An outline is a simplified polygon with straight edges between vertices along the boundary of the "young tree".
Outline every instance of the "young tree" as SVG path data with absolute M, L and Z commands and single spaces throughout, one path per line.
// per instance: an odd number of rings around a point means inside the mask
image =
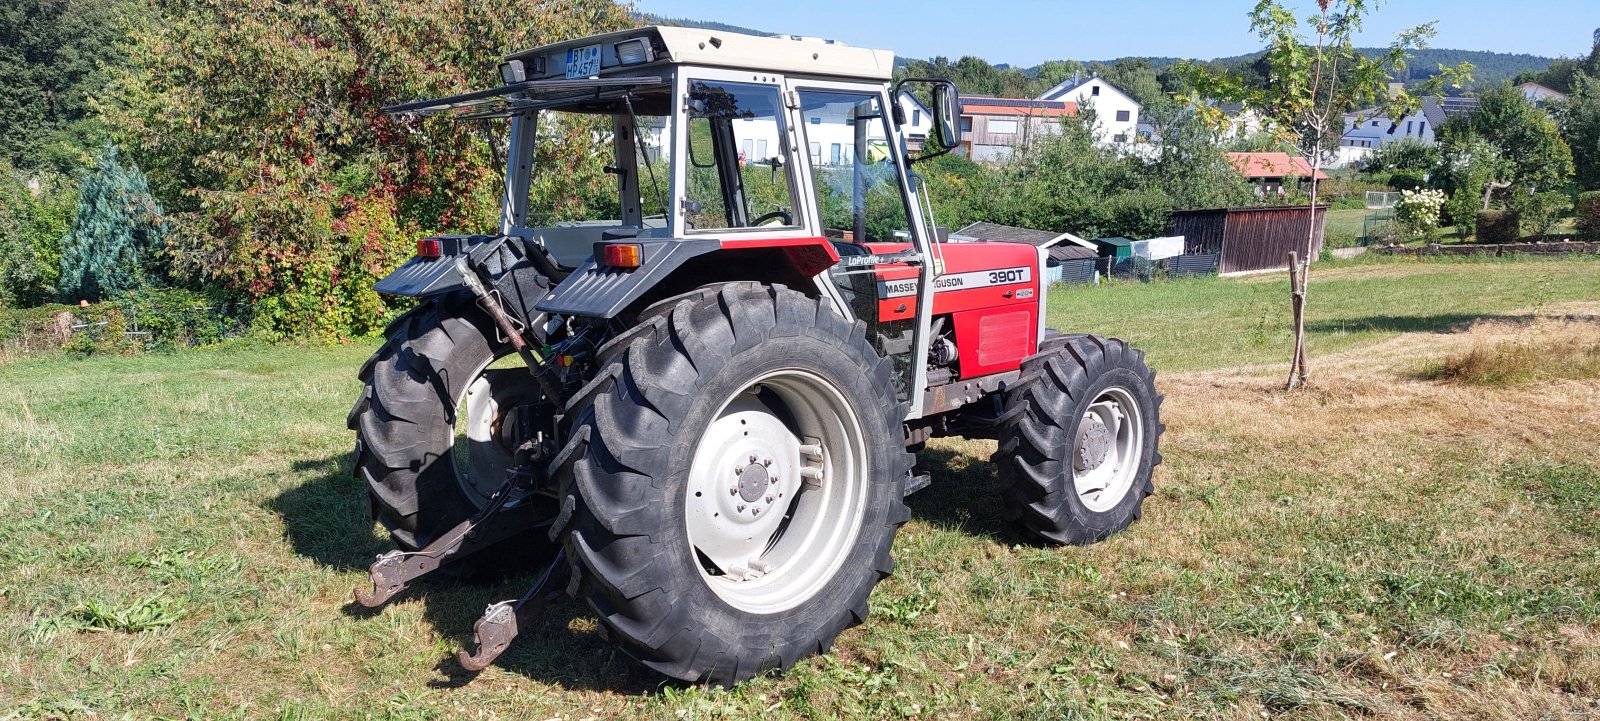
M 64 300 L 96 300 L 116 296 L 141 285 L 155 273 L 150 266 L 155 251 L 162 246 L 167 229 L 161 206 L 151 194 L 145 177 L 136 166 L 122 164 L 115 146 L 107 145 L 95 170 L 85 179 L 80 191 L 77 212 L 71 229 L 63 240 L 59 288 Z
M 1356 50 L 1352 40 L 1377 4 L 1376 0 L 1317 0 L 1318 11 L 1306 18 L 1304 27 L 1291 9 L 1276 0 L 1261 0 L 1249 14 L 1251 28 L 1268 44 L 1261 62 L 1266 82 L 1250 85 L 1237 75 L 1219 74 L 1192 63 L 1185 67 L 1193 89 L 1187 96 L 1190 105 L 1200 108 L 1219 124 L 1224 122 L 1219 109 L 1203 100 L 1241 101 L 1264 114 L 1273 130 L 1296 144 L 1312 164 L 1306 242 L 1299 252 L 1291 253 L 1291 299 L 1296 343 L 1286 388 L 1297 388 L 1310 380 L 1305 355 L 1305 303 L 1316 230 L 1317 176 L 1341 133 L 1345 114 L 1376 106 L 1382 114 L 1396 119 L 1415 111 L 1423 94 L 1435 92 L 1447 80 L 1459 84 L 1470 71 L 1470 65 L 1442 68 L 1418 93 L 1401 89 L 1385 95 L 1390 78 L 1404 75 L 1410 54 L 1424 47 L 1434 33 L 1432 22 L 1400 32 L 1385 52 L 1370 57 Z

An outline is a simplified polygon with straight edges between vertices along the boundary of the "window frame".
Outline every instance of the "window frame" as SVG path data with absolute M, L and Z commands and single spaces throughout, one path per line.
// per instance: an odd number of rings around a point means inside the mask
M 672 236 L 680 237 L 711 238 L 721 235 L 739 236 L 753 234 L 776 238 L 809 237 L 807 202 L 803 195 L 797 168 L 805 160 L 793 140 L 793 131 L 797 118 L 784 100 L 785 78 L 780 75 L 763 75 L 755 78 L 747 72 L 700 66 L 680 66 L 676 79 L 673 121 L 679 132 L 673 134 L 673 153 L 684 162 L 674 163 L 672 185 Z M 772 89 L 776 96 L 774 107 L 779 147 L 775 155 L 784 158 L 784 171 L 789 187 L 791 225 L 690 229 L 687 209 L 689 130 L 691 114 L 688 109 L 691 86 L 696 82 L 760 87 Z

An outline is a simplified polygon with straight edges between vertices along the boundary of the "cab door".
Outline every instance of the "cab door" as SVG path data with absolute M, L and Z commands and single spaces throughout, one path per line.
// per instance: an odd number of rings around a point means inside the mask
M 809 226 L 832 241 L 842 260 L 827 272 L 823 289 L 836 297 L 842 312 L 866 323 L 868 339 L 895 364 L 897 395 L 911 404 L 911 417 L 919 417 L 926 380 L 925 364 L 931 293 L 929 247 L 907 178 L 903 148 L 883 86 L 790 79 L 787 97 L 796 129 L 794 141 L 803 151 L 801 180 Z

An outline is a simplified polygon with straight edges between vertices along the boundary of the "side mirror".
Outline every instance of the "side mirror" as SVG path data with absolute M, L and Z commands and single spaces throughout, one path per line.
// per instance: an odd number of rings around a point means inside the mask
M 961 140 L 957 127 L 957 121 L 961 114 L 961 106 L 959 92 L 955 83 L 947 79 L 935 78 L 904 78 L 893 85 L 893 95 L 896 100 L 896 121 L 904 125 L 904 112 L 899 106 L 899 98 L 905 85 L 917 84 L 930 86 L 932 104 L 930 121 L 932 138 L 940 148 L 932 152 L 925 151 L 910 161 L 914 163 L 944 155 L 959 147 Z
M 953 82 L 945 81 L 933 86 L 934 118 L 934 131 L 941 146 L 948 148 L 956 147 L 961 141 L 956 129 L 956 123 L 961 111 L 959 95 Z

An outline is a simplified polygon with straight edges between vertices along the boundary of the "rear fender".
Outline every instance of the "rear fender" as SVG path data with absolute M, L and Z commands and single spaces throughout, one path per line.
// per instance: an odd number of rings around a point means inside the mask
M 778 239 L 687 240 L 683 239 L 629 240 L 642 246 L 643 256 L 640 268 L 620 269 L 598 265 L 592 257 L 537 304 L 537 309 L 549 313 L 609 320 L 658 300 L 711 283 L 742 280 L 784 284 L 805 291 L 810 279 L 838 262 L 838 253 L 826 238 L 784 238 Z
M 544 315 L 534 307 L 548 292 L 550 282 L 527 257 L 527 253 L 540 251 L 527 248 L 523 242 L 503 236 L 473 236 L 436 236 L 430 239 L 440 241 L 441 253 L 437 258 L 416 256 L 375 284 L 374 289 L 383 294 L 424 298 L 440 296 L 465 289 L 457 260 L 465 254 L 471 264 L 486 270 L 492 288 L 499 293 L 502 305 L 517 318 L 525 323 L 536 340 L 544 342 Z

